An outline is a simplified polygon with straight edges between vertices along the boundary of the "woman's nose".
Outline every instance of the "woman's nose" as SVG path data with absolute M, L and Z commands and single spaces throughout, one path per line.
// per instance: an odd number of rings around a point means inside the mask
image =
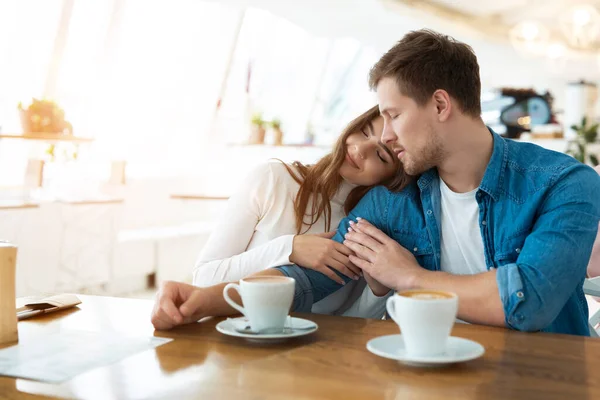
M 360 158 L 364 160 L 370 152 L 377 147 L 377 144 L 373 141 L 369 140 L 356 145 L 356 153 Z
M 355 146 L 355 150 L 356 154 L 359 158 L 364 159 L 365 157 L 365 153 L 364 144 L 356 144 Z

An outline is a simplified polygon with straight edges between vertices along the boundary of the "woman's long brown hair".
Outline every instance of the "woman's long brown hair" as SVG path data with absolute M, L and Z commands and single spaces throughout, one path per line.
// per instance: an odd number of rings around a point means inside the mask
M 305 165 L 298 161 L 291 163 L 297 170 L 300 176 L 295 173 L 288 164 L 283 163 L 294 180 L 301 185 L 294 201 L 294 207 L 298 234 L 307 232 L 322 216 L 325 220 L 325 230 L 329 231 L 331 227 L 331 201 L 343 181 L 339 171 L 344 161 L 346 154 L 346 140 L 350 135 L 363 129 L 371 122 L 379 116 L 379 110 L 376 105 L 356 118 L 348 124 L 336 142 L 333 151 L 322 158 L 314 165 Z M 409 180 L 400 163 L 398 163 L 398 170 L 394 176 L 378 184 L 386 186 L 390 191 L 399 191 L 405 187 Z M 344 203 L 344 211 L 347 215 L 368 191 L 376 185 L 371 186 L 357 186 L 349 194 Z M 313 200 L 311 210 L 307 210 L 311 195 Z M 303 224 L 308 227 L 302 232 Z

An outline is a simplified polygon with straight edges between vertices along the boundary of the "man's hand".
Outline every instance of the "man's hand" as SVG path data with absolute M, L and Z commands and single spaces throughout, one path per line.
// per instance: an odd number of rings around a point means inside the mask
M 356 254 L 349 257 L 351 262 L 360 268 L 381 284 L 396 291 L 413 288 L 422 270 L 412 253 L 365 220 L 359 218 L 358 223 L 350 222 L 352 228 L 345 237 L 344 244 Z
M 187 284 L 178 282 L 168 281 L 162 284 L 160 289 L 157 293 L 154 307 L 151 316 L 151 321 L 156 330 L 167 330 L 179 325 L 195 322 L 205 316 L 202 312 L 203 298 L 203 289 Z

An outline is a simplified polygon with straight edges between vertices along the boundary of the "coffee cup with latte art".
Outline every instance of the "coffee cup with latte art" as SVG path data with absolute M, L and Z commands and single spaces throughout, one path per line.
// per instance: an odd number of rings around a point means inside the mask
M 395 322 L 399 325 L 406 350 L 409 355 L 419 357 L 436 356 L 445 353 L 447 341 L 456 318 L 458 306 L 458 296 L 451 292 L 436 290 L 414 289 L 397 292 L 387 300 L 387 311 Z

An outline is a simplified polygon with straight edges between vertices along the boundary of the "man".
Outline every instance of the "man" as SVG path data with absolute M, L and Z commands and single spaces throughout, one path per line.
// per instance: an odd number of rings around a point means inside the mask
M 370 72 L 370 86 L 376 90 L 384 125 L 382 140 L 394 151 L 407 172 L 419 178 L 399 194 L 379 187 L 369 192 L 345 220 L 341 222 L 334 240 L 345 243 L 355 254 L 350 260 L 363 270 L 373 291 L 379 295 L 410 288 L 431 288 L 454 291 L 460 298 L 458 317 L 467 322 L 505 327 L 525 331 L 541 331 L 588 335 L 588 311 L 582 288 L 586 268 L 600 219 L 600 178 L 593 170 L 570 157 L 532 145 L 505 140 L 489 130 L 481 119 L 479 66 L 471 47 L 438 33 L 424 30 L 409 33 L 379 60 Z M 169 282 L 161 291 L 153 315 L 153 324 L 160 329 L 195 320 L 203 316 L 235 313 L 222 299 L 222 285 L 201 289 Z M 320 273 L 297 266 L 282 266 L 260 274 L 290 276 L 296 279 L 295 311 L 310 311 L 312 304 L 342 287 Z

